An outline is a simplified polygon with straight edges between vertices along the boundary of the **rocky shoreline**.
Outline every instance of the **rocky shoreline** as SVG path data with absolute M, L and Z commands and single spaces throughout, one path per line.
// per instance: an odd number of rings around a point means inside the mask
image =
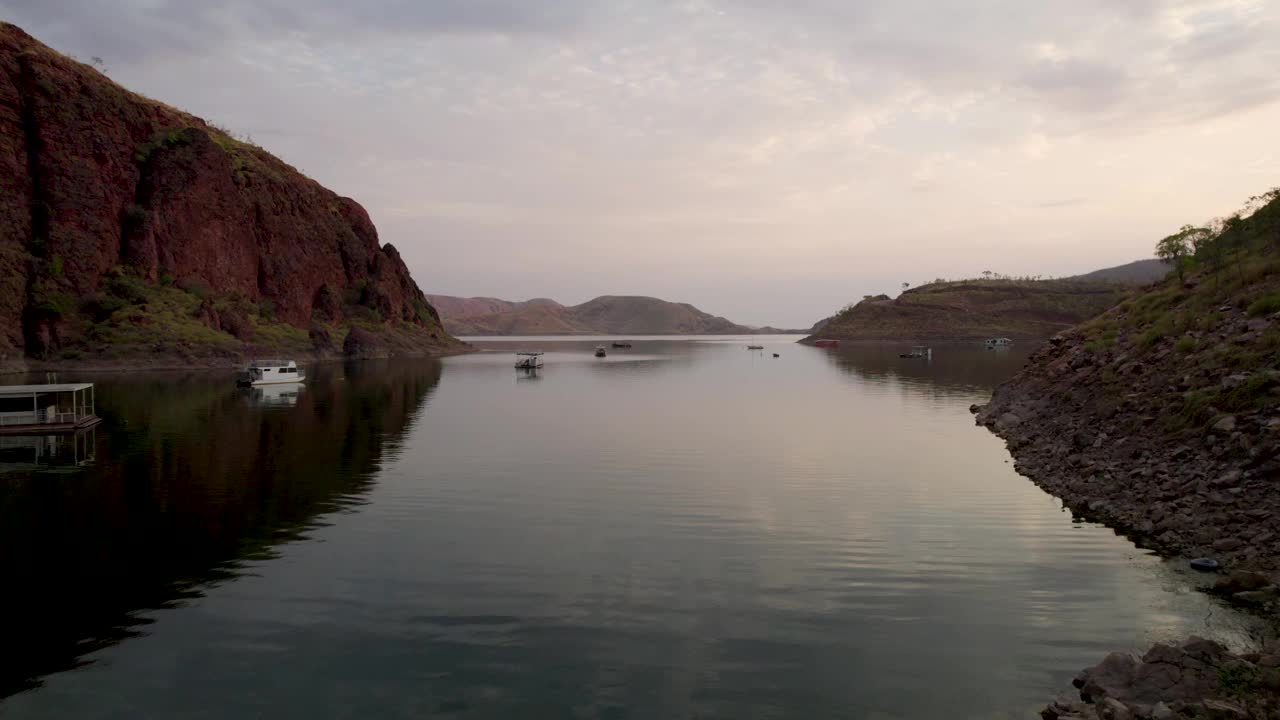
M 1213 641 L 1193 637 L 1180 645 L 1157 644 L 1140 658 L 1114 652 L 1097 665 L 1082 672 L 1073 683 L 1080 693 L 1081 700 L 1056 700 L 1041 712 L 1042 720 L 1173 720 L 1177 718 L 1199 718 L 1219 720 L 1262 720 L 1280 717 L 1280 647 L 1273 644 L 1251 653 L 1235 654 Z
M 1021 373 L 995 390 L 989 404 L 971 407 L 977 422 L 1007 441 L 1017 471 L 1059 499 L 1076 515 L 1117 529 L 1140 545 L 1173 557 L 1214 559 L 1221 568 L 1212 593 L 1270 619 L 1280 608 L 1280 495 L 1274 486 L 1280 476 L 1280 370 L 1276 369 L 1280 312 L 1262 316 L 1248 312 L 1249 302 L 1215 303 L 1207 322 L 1193 317 L 1194 284 L 1183 288 L 1147 291 L 1174 306 L 1158 316 L 1154 303 L 1128 300 L 1092 322 L 1055 336 L 1031 357 Z M 1077 678 L 1081 701 L 1057 701 L 1042 712 L 1043 718 L 1096 718 L 1118 720 L 1158 718 L 1280 718 L 1280 644 L 1237 655 L 1210 641 L 1193 638 L 1180 646 L 1157 645 L 1140 659 L 1115 653 Z M 1158 327 L 1186 329 L 1157 332 Z
M 1265 394 L 1280 386 L 1280 371 L 1269 368 L 1236 371 L 1198 367 L 1174 349 L 1174 340 L 1141 355 L 1127 353 L 1121 344 L 1101 351 L 1088 345 L 1086 332 L 1076 331 L 1056 336 L 1030 358 L 1027 366 L 1016 378 L 996 389 L 988 405 L 971 407 L 977 421 L 1005 440 L 1020 473 L 1063 501 L 1076 514 L 1105 523 L 1166 554 L 1217 559 L 1224 568 L 1280 572 L 1280 495 L 1273 486 L 1280 474 L 1280 406 L 1272 404 L 1231 412 L 1213 407 L 1214 400 L 1226 404 L 1237 390 Z M 1280 314 L 1249 319 L 1241 309 L 1221 307 L 1224 329 L 1205 339 L 1234 349 L 1254 343 L 1280 328 Z M 1199 402 L 1208 404 L 1189 418 L 1187 406 Z

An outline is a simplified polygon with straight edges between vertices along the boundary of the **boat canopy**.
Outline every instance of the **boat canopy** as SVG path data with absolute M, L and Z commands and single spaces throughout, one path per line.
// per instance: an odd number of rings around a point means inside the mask
M 295 365 L 295 361 L 279 359 L 262 359 L 258 360 L 251 360 L 249 364 L 250 369 L 251 368 L 291 367 Z

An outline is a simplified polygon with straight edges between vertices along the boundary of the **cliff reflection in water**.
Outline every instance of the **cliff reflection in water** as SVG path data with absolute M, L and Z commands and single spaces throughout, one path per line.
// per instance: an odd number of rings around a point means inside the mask
M 0 479 L 0 559 L 5 579 L 0 622 L 0 698 L 38 685 L 40 676 L 80 665 L 87 654 L 144 630 L 139 611 L 169 607 L 200 594 L 203 585 L 236 575 L 241 561 L 269 557 L 275 544 L 300 537 L 323 515 L 359 504 L 382 458 L 394 450 L 441 376 L 438 362 L 380 362 L 316 368 L 303 391 L 237 391 L 222 374 L 98 380 L 98 406 L 105 421 L 96 431 L 96 461 L 75 472 L 54 474 L 32 466 L 6 465 Z
M 931 397 L 965 397 L 979 395 L 984 403 L 993 388 L 1016 374 L 1036 348 L 1034 343 L 998 350 L 988 350 L 978 345 L 934 345 L 932 358 L 902 358 L 898 355 L 911 349 L 909 345 L 847 345 L 827 353 L 827 360 L 845 372 L 871 384 L 897 383 L 908 392 Z

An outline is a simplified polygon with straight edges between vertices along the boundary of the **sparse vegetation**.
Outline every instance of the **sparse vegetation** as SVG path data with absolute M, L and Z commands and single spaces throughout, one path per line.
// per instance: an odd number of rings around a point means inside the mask
M 1250 317 L 1254 317 L 1272 314 L 1276 312 L 1280 312 L 1280 292 L 1272 292 L 1250 303 L 1246 311 Z

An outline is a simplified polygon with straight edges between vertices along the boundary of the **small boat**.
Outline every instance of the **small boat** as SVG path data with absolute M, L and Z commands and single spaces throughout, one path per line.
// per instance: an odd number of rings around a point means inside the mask
M 616 341 L 612 343 L 612 348 L 632 348 L 632 343 L 625 341 Z
M 515 369 L 530 370 L 534 370 L 543 367 L 542 352 L 524 351 L 514 353 L 517 357 L 515 365 Z
M 303 383 L 306 377 L 304 370 L 291 360 L 270 359 L 266 360 L 254 360 L 242 371 L 237 379 L 237 385 L 244 386 L 257 386 L 287 383 Z
M 986 340 L 984 344 L 987 349 L 995 349 L 1010 346 L 1013 342 L 1010 338 L 1004 337 L 997 338 L 990 338 Z
M 748 345 L 747 348 L 749 350 L 763 350 L 765 346 L 761 345 Z
M 774 353 L 771 355 L 775 358 L 779 358 L 780 356 L 780 354 L 778 353 Z
M 815 347 L 828 348 L 834 348 L 839 347 L 839 341 L 834 339 L 819 339 L 814 342 Z
M 909 353 L 900 353 L 900 358 L 917 359 L 931 359 L 932 353 L 931 348 L 923 346 L 915 346 Z
M 601 358 L 606 357 L 607 353 L 604 345 L 598 345 L 595 349 L 594 356 Z

